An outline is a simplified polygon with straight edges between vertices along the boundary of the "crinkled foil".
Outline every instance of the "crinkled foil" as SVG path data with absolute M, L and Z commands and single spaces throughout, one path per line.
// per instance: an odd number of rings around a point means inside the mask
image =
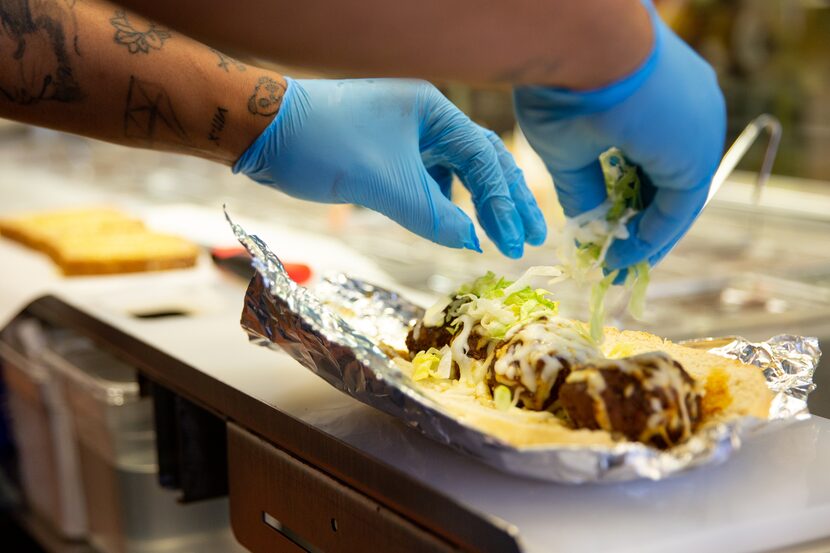
M 821 354 L 817 338 L 791 335 L 779 335 L 761 343 L 753 343 L 740 338 L 734 338 L 728 344 L 708 350 L 712 353 L 726 357 L 734 358 L 749 364 L 763 368 L 765 377 L 771 390 L 776 392 L 770 411 L 770 420 L 784 420 L 792 418 L 803 418 L 809 415 L 807 407 L 807 396 L 817 387 L 813 382 L 813 375 Z
M 550 481 L 572 483 L 625 481 L 639 478 L 660 479 L 697 466 L 724 462 L 749 432 L 809 417 L 805 398 L 813 387 L 812 376 L 820 355 L 816 338 L 778 336 L 758 345 L 739 339 L 724 340 L 691 344 L 761 367 L 776 397 L 766 422 L 748 417 L 701 430 L 689 441 L 668 451 L 660 451 L 638 443 L 621 443 L 612 447 L 566 445 L 517 448 L 456 420 L 430 399 L 420 393 L 384 352 L 387 346 L 401 350 L 408 325 L 424 311 L 393 292 L 341 275 L 328 279 L 317 286 L 314 293 L 290 280 L 279 260 L 257 236 L 251 236 L 229 219 L 237 238 L 251 252 L 257 272 L 247 290 L 241 323 L 254 343 L 284 351 L 338 389 L 397 418 L 426 435 L 508 473 Z

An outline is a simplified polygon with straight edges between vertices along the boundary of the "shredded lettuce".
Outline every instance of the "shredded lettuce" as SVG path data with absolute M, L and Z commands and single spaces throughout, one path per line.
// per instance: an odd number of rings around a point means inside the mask
M 452 302 L 453 298 L 449 296 L 442 298 L 426 310 L 423 319 L 423 324 L 428 327 L 437 327 L 442 326 L 445 322 L 445 310 L 449 307 Z
M 496 409 L 503 411 L 507 411 L 512 405 L 512 395 L 510 390 L 507 386 L 499 385 L 493 390 L 493 398 Z
M 506 288 L 504 290 L 505 294 L 510 294 L 521 289 L 531 286 L 541 278 L 555 279 L 562 276 L 562 271 L 556 267 L 548 266 L 533 266 L 526 270 L 524 274 Z
M 424 380 L 433 376 L 437 375 L 437 371 L 441 360 L 441 352 L 435 348 L 428 349 L 430 350 L 418 352 L 414 357 L 412 361 L 412 378 L 416 381 Z
M 621 152 L 615 147 L 601 154 L 600 161 L 604 175 L 607 195 L 611 206 L 605 218 L 610 221 L 618 221 L 628 209 L 639 211 L 643 208 L 642 202 L 640 181 L 637 171 L 637 167 L 627 162 Z
M 538 305 L 551 310 L 557 310 L 557 303 L 548 299 L 546 296 L 549 293 L 543 289 L 531 289 L 529 286 L 511 294 L 504 299 L 505 306 L 517 306 L 523 311 L 530 311 Z
M 601 341 L 603 335 L 606 312 L 605 299 L 608 290 L 619 272 L 613 271 L 592 286 L 589 308 L 590 314 L 590 337 L 596 342 Z
M 486 274 L 474 280 L 473 282 L 464 284 L 459 288 L 456 294 L 458 296 L 472 295 L 477 297 L 490 298 L 500 297 L 503 293 L 503 290 L 513 283 L 501 277 L 497 277 L 492 271 L 488 271 Z
M 413 380 L 418 381 L 430 378 L 449 379 L 451 374 L 452 362 L 452 355 L 448 346 L 445 346 L 440 350 L 433 347 L 425 351 L 418 352 L 411 361 L 411 372 Z
M 488 338 L 503 338 L 512 327 L 558 313 L 558 302 L 551 300 L 549 291 L 539 288 L 533 288 L 530 284 L 538 276 L 550 276 L 558 273 L 549 269 L 541 270 L 537 266 L 530 269 L 515 282 L 507 280 L 490 272 L 470 283 L 461 286 L 455 295 L 456 299 L 449 304 L 448 315 L 451 327 L 457 329 L 466 316 L 479 325 Z
M 629 163 L 618 149 L 612 148 L 599 156 L 605 180 L 607 196 L 606 201 L 596 208 L 569 220 L 562 234 L 557 252 L 564 275 L 580 283 L 591 285 L 590 314 L 590 335 L 596 342 L 601 341 L 606 313 L 605 297 L 618 272 L 608 273 L 604 258 L 615 239 L 627 239 L 629 235 L 626 223 L 643 208 L 640 181 L 637 167 Z M 646 290 L 649 280 L 649 267 L 647 261 L 628 269 L 625 285 L 632 293 L 628 308 L 634 317 L 641 317 L 644 307 Z
M 626 285 L 631 291 L 631 296 L 628 305 L 629 312 L 635 319 L 642 319 L 645 306 L 647 288 L 650 281 L 649 266 L 648 262 L 644 261 L 630 268 L 627 276 Z

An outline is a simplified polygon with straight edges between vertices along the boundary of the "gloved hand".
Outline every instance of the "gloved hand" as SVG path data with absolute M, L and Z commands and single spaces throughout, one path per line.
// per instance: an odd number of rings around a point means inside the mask
M 365 80 L 287 80 L 288 84 L 280 110 L 272 123 L 238 160 L 232 169 L 295 197 L 325 203 L 354 203 L 378 211 L 419 235 L 449 247 L 481 250 L 470 218 L 450 201 L 452 176 L 454 172 L 471 193 L 481 226 L 504 254 L 514 258 L 522 255 L 524 242 L 536 245 L 543 243 L 547 230 L 541 213 L 513 159 L 495 134 L 476 125 L 427 82 L 387 79 Z
M 542 158 L 553 176 L 559 200 L 567 216 L 573 217 L 597 206 L 607 198 L 598 155 L 612 146 L 618 147 L 631 162 L 640 166 L 645 176 L 645 209 L 629 222 L 630 239 L 614 241 L 606 257 L 608 269 L 622 269 L 647 259 L 652 265 L 663 257 L 686 232 L 700 211 L 707 197 L 710 182 L 722 153 L 725 131 L 725 104 L 712 68 L 673 33 L 659 18 L 650 2 L 644 2 L 650 14 L 654 30 L 654 46 L 649 58 L 631 75 L 605 88 L 583 92 L 535 86 L 519 87 L 513 92 L 518 121 L 530 143 Z

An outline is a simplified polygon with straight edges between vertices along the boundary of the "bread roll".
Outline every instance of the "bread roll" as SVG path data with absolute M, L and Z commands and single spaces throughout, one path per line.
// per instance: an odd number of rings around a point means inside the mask
M 773 394 L 767 386 L 762 370 L 736 360 L 719 357 L 708 352 L 679 345 L 649 333 L 606 328 L 601 350 L 608 358 L 622 358 L 650 352 L 662 352 L 679 362 L 696 382 L 701 391 L 700 416 L 697 432 L 713 424 L 746 416 L 767 419 Z M 419 390 L 438 404 L 449 414 L 466 424 L 516 447 L 572 445 L 612 445 L 625 438 L 604 430 L 574 429 L 569 422 L 549 411 L 531 411 L 514 405 L 505 410 L 499 410 L 486 387 L 472 387 L 460 381 L 445 381 L 426 379 L 413 383 Z

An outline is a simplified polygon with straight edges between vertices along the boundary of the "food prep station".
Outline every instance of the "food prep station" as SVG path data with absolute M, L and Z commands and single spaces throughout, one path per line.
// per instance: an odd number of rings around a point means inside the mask
M 726 464 L 698 469 L 666 481 L 577 486 L 557 485 L 505 475 L 427 439 L 397 421 L 334 390 L 288 356 L 252 346 L 238 325 L 246 281 L 216 268 L 205 253 L 195 269 L 113 277 L 62 278 L 43 256 L 0 238 L 0 356 L 15 425 L 29 424 L 20 456 L 41 461 L 19 471 L 28 508 L 19 522 L 50 552 L 85 550 L 74 538 L 84 535 L 103 552 L 264 551 L 452 551 L 825 551 L 830 545 L 830 373 L 820 365 L 810 400 L 812 419 L 752 438 Z M 145 219 L 151 227 L 182 235 L 208 248 L 236 244 L 222 213 L 223 204 L 250 230 L 263 236 L 284 260 L 310 265 L 314 277 L 341 271 L 393 288 L 424 304 L 456 284 L 489 269 L 512 277 L 530 265 L 550 264 L 552 248 L 532 249 L 520 263 L 509 264 L 490 248 L 483 255 L 447 250 L 423 242 L 372 213 L 303 204 L 224 173 L 207 163 L 130 150 L 44 133 L 32 149 L 22 139 L 0 154 L 0 214 L 71 205 L 115 204 Z M 644 320 L 619 320 L 624 327 L 645 329 L 675 339 L 738 335 L 757 340 L 781 333 L 813 335 L 825 344 L 830 332 L 830 198 L 802 183 L 771 181 L 758 202 L 752 202 L 753 175 L 736 174 L 724 186 L 690 234 L 654 273 Z M 27 342 L 45 343 L 47 354 L 27 355 Z M 71 505 L 72 489 L 83 489 L 86 505 Z

